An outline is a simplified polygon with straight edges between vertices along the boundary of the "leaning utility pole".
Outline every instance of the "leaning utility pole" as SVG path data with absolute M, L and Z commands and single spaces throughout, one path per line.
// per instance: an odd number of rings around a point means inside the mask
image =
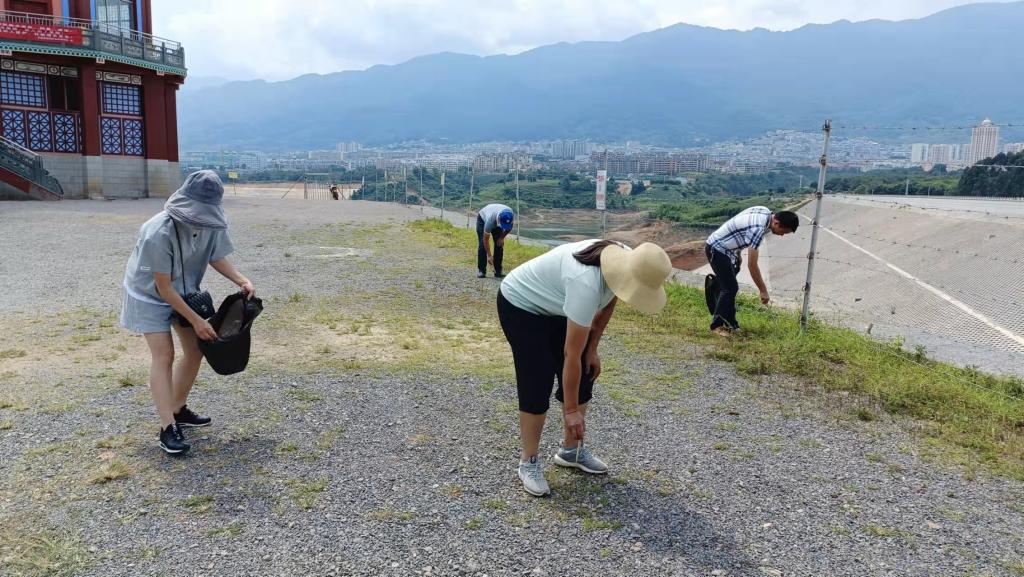
M 469 193 L 469 203 L 467 215 L 467 228 L 469 228 L 470 222 L 470 214 L 472 211 L 473 199 L 474 185 L 475 169 L 471 164 L 471 179 Z
M 516 164 L 515 179 L 516 201 L 516 211 L 515 219 L 517 231 L 517 242 L 521 242 L 521 233 L 520 226 L 522 219 L 522 215 L 520 209 L 519 175 L 520 166 L 517 159 Z
M 808 321 L 811 289 L 814 269 L 820 218 L 827 168 L 829 144 L 832 127 L 831 120 L 827 120 L 823 126 L 824 138 L 823 154 L 820 159 L 820 167 L 818 185 L 816 195 L 816 203 L 814 220 L 812 222 L 812 230 L 810 250 L 808 257 L 808 264 L 806 280 L 804 287 L 804 301 L 800 321 L 801 331 L 806 331 Z

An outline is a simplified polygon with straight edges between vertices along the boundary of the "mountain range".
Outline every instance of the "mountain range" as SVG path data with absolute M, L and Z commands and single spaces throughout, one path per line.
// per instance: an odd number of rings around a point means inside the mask
M 584 139 L 686 146 L 751 136 L 775 129 L 818 130 L 827 117 L 840 126 L 934 126 L 976 124 L 986 116 L 1003 123 L 1023 121 L 1024 53 L 1019 47 L 1024 24 L 1024 2 L 964 5 L 917 20 L 838 22 L 779 32 L 762 29 L 738 31 L 679 24 L 617 41 L 559 43 L 512 55 L 478 56 L 441 52 L 402 63 L 323 75 L 306 75 L 282 82 L 253 81 L 217 82 L 182 91 L 179 101 L 181 143 L 184 149 L 227 147 L 270 150 L 328 148 L 343 140 L 375 144 L 415 140 L 458 143 L 497 140 Z M 909 141 L 962 142 L 965 131 L 847 131 L 841 135 L 865 134 Z

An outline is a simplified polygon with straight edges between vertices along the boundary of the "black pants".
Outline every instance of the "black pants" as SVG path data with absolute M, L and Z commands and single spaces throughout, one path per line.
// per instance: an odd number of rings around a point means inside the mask
M 504 298 L 499 289 L 497 300 L 498 315 L 502 329 L 512 349 L 515 367 L 520 411 L 538 415 L 545 414 L 549 408 L 551 392 L 556 377 L 559 382 L 555 397 L 560 402 L 564 402 L 562 376 L 564 361 L 564 350 L 567 328 L 567 318 L 562 316 L 542 316 L 520 309 Z M 578 404 L 588 403 L 592 397 L 594 381 L 586 371 L 585 361 L 581 358 L 582 365 Z
M 719 285 L 719 295 L 711 325 L 711 330 L 721 326 L 726 326 L 733 329 L 739 328 L 736 316 L 736 307 L 735 302 L 738 291 L 737 272 L 730 256 L 720 251 L 714 249 L 709 245 L 705 245 L 705 252 Z
M 478 214 L 476 229 L 478 240 L 478 270 L 482 273 L 486 273 L 487 267 L 487 255 L 484 243 L 484 221 Z M 499 244 L 495 234 L 491 231 L 491 236 L 493 244 L 493 264 L 495 274 L 502 274 L 503 248 L 503 244 Z

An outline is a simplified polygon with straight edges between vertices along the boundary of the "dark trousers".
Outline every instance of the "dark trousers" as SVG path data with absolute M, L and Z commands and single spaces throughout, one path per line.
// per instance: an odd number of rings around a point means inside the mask
M 556 378 L 558 382 L 555 398 L 564 403 L 562 375 L 567 324 L 567 318 L 562 316 L 541 316 L 519 308 L 509 302 L 498 290 L 497 307 L 500 324 L 513 353 L 517 384 L 517 391 L 520 411 L 538 415 L 544 414 L 549 410 L 551 392 Z M 593 394 L 594 380 L 587 372 L 585 362 L 582 358 L 583 364 L 580 377 L 578 403 L 584 404 L 590 401 Z
M 732 329 L 739 328 L 736 316 L 736 307 L 735 302 L 738 291 L 737 272 L 730 256 L 720 251 L 714 249 L 709 245 L 705 245 L 705 252 L 717 280 L 719 288 L 719 294 L 711 325 L 711 330 L 721 326 L 726 326 Z
M 486 273 L 487 267 L 487 253 L 484 244 L 484 221 L 479 215 L 477 219 L 476 229 L 478 240 L 478 270 L 482 273 Z M 493 263 L 495 274 L 502 274 L 503 248 L 503 244 L 498 244 L 496 235 L 491 231 L 491 236 L 493 244 Z

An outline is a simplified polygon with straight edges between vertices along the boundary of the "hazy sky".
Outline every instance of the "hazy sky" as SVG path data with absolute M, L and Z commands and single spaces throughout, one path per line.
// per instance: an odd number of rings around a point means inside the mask
M 974 3 L 969 0 L 859 0 L 847 3 L 830 0 L 289 0 L 153 0 L 155 34 L 184 43 L 188 68 L 192 76 L 221 76 L 232 79 L 264 78 L 277 81 L 305 74 L 367 68 L 375 64 L 395 64 L 420 55 L 446 51 L 483 55 L 518 52 L 559 41 L 615 40 L 680 22 L 721 28 L 789 30 L 810 23 L 826 23 L 841 19 L 857 21 L 877 18 L 893 20 L 919 18 L 952 6 Z

